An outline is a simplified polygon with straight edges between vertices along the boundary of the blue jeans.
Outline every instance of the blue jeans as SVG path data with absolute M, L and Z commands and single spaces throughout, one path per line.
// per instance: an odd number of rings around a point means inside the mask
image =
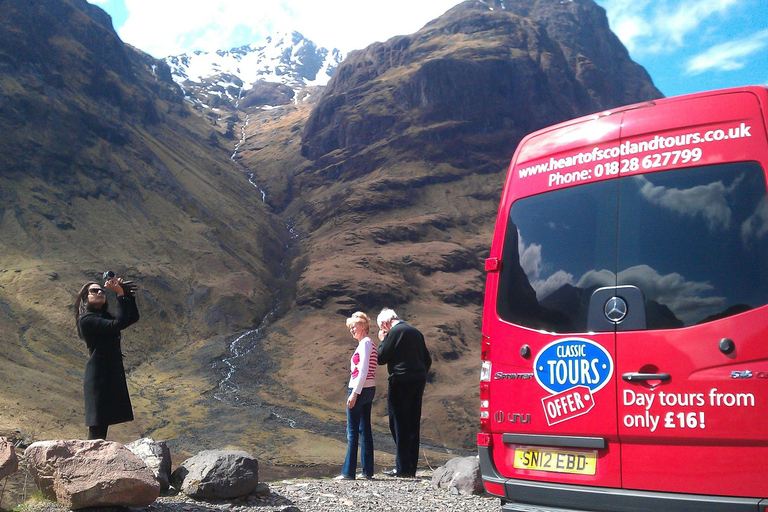
M 355 478 L 357 463 L 358 440 L 360 437 L 362 475 L 372 477 L 374 473 L 374 453 L 371 423 L 372 402 L 375 394 L 375 387 L 363 388 L 352 409 L 347 407 L 347 437 L 348 445 L 346 457 L 342 469 L 342 475 L 348 478 Z M 349 388 L 347 397 L 353 390 Z

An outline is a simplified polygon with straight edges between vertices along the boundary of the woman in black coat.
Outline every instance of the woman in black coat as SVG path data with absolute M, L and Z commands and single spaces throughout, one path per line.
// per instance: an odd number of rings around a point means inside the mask
M 78 334 L 86 342 L 90 357 L 86 364 L 84 376 L 85 422 L 88 427 L 88 439 L 106 439 L 108 426 L 133 420 L 133 412 L 127 386 L 121 348 L 121 331 L 139 320 L 139 314 L 133 292 L 135 288 L 118 277 L 112 277 L 105 282 L 103 287 L 97 282 L 88 282 L 79 292 L 75 302 L 75 316 Z M 117 293 L 117 307 L 116 316 L 112 316 L 108 311 L 105 289 Z

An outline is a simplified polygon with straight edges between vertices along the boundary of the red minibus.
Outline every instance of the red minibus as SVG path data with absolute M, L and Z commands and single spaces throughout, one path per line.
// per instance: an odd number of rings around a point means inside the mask
M 483 317 L 478 448 L 485 490 L 501 498 L 503 511 L 681 511 L 764 512 L 768 507 L 768 199 L 766 187 L 768 88 L 755 86 L 701 93 L 640 103 L 587 116 L 534 132 L 523 139 L 513 157 L 502 196 L 489 258 Z

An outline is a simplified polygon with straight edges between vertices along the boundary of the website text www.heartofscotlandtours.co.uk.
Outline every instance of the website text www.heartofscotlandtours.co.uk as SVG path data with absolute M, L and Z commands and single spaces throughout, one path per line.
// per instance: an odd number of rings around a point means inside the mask
M 647 140 L 635 142 L 627 141 L 615 146 L 605 148 L 595 147 L 590 151 L 577 153 L 576 155 L 560 158 L 551 157 L 548 161 L 516 170 L 521 179 L 549 172 L 548 187 L 557 186 L 609 176 L 662 167 L 669 165 L 686 164 L 699 161 L 704 154 L 702 148 L 697 146 L 713 142 L 751 137 L 751 126 L 742 123 L 738 126 L 724 129 L 709 130 L 703 133 L 695 132 L 666 137 L 657 135 Z M 594 167 L 570 172 L 560 172 L 571 167 L 595 163 Z M 642 158 L 631 156 L 645 154 Z

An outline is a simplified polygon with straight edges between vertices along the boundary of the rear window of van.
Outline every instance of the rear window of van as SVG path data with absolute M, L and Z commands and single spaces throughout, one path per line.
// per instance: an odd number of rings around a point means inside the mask
M 502 257 L 497 313 L 502 319 L 527 327 L 560 333 L 590 331 L 587 321 L 591 293 L 600 287 L 632 285 L 640 289 L 644 298 L 647 329 L 679 328 L 699 324 L 733 315 L 768 303 L 768 202 L 764 172 L 757 162 L 743 162 L 681 169 L 636 175 L 577 186 L 519 199 L 511 207 Z

